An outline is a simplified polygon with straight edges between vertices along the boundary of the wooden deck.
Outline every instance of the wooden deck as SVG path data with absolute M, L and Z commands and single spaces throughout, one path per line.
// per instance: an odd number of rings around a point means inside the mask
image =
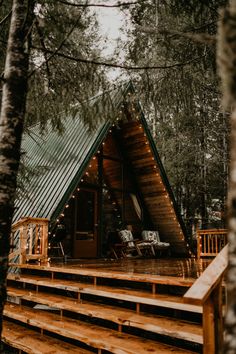
M 93 260 L 71 261 L 66 264 L 60 263 L 53 263 L 43 266 L 30 264 L 23 265 L 17 273 L 8 275 L 8 302 L 5 307 L 3 339 L 6 344 L 28 353 L 34 353 L 40 342 L 44 343 L 42 349 L 38 349 L 37 353 L 99 353 L 113 353 L 132 354 L 153 352 L 158 353 L 201 353 L 203 341 L 201 321 L 202 317 L 202 306 L 184 303 L 183 296 L 192 285 L 209 262 L 190 259 L 162 259 Z M 61 344 L 63 351 L 57 351 Z
M 67 271 L 79 269 L 82 270 L 82 269 L 90 271 L 91 270 L 101 272 L 113 272 L 123 274 L 124 272 L 129 278 L 131 274 L 134 275 L 142 274 L 158 276 L 164 276 L 179 277 L 187 280 L 189 278 L 198 278 L 210 263 L 213 259 L 179 258 L 156 258 L 152 259 L 148 258 L 146 259 L 132 258 L 130 259 L 123 259 L 113 260 L 109 259 L 83 260 L 69 260 L 66 264 L 61 262 L 52 262 L 45 268 L 57 268 L 64 269 Z

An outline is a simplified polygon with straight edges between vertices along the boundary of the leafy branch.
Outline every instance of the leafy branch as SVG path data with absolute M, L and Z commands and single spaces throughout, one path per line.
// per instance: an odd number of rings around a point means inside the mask
M 63 4 L 68 5 L 75 7 L 99 7 L 112 8 L 116 8 L 126 6 L 134 5 L 139 3 L 138 1 L 130 2 L 122 2 L 124 3 L 119 2 L 116 4 L 111 5 L 107 4 L 93 4 L 95 3 L 88 4 L 90 3 L 82 4 L 80 2 L 80 4 L 64 0 L 57 0 L 57 2 L 59 2 Z
M 140 70 L 161 69 L 168 69 L 178 67 L 182 67 L 187 65 L 191 63 L 202 59 L 205 56 L 200 56 L 184 62 L 177 63 L 166 65 L 158 65 L 148 66 L 150 65 L 144 66 L 146 65 L 136 66 L 128 65 L 116 63 L 111 63 L 103 61 L 82 58 L 76 57 L 60 52 L 57 50 L 53 51 L 48 49 L 44 50 L 43 48 L 37 47 L 32 46 L 32 48 L 39 51 L 43 51 L 52 55 L 48 58 L 48 62 L 53 56 L 56 56 L 76 62 L 87 63 L 85 64 L 101 65 L 101 66 L 117 68 L 128 70 Z M 31 76 L 33 72 L 29 75 Z M 34 71 L 37 70 L 36 68 Z

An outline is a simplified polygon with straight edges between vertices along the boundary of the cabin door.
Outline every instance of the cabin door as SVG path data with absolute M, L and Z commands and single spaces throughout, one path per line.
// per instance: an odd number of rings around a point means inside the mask
M 98 239 L 98 226 L 97 195 L 97 191 L 90 189 L 80 189 L 75 205 L 75 228 L 73 248 L 73 258 L 93 258 L 97 257 Z

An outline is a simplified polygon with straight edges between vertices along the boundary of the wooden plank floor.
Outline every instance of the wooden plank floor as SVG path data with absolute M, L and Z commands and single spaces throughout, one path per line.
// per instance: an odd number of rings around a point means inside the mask
M 111 260 L 107 259 L 89 260 L 71 260 L 66 264 L 61 264 L 62 267 L 71 268 L 76 268 L 78 267 L 83 268 L 96 269 L 100 269 L 125 273 L 134 273 L 149 274 L 165 276 L 173 276 L 185 278 L 198 278 L 209 264 L 211 261 L 211 259 L 202 259 L 198 260 L 194 258 L 177 259 L 169 258 L 158 258 L 150 259 L 146 258 L 140 259 L 133 259 L 127 259 Z M 51 266 L 55 266 L 55 263 L 52 262 Z
M 32 269 L 33 268 L 49 269 L 53 270 L 53 268 L 59 270 L 69 273 L 75 273 L 76 268 L 86 275 L 86 270 L 93 270 L 93 274 L 96 275 L 96 272 L 100 272 L 109 273 L 114 272 L 116 276 L 120 273 L 122 278 L 123 273 L 123 277 L 136 277 L 138 282 L 138 274 L 146 275 L 147 278 L 149 274 L 150 281 L 157 276 L 169 276 L 183 279 L 187 282 L 188 279 L 192 283 L 194 279 L 198 278 L 213 259 L 202 259 L 198 260 L 194 258 L 177 259 L 169 258 L 157 258 L 151 259 L 147 258 L 140 259 L 133 258 L 129 259 L 120 259 L 116 260 L 110 259 L 92 259 L 88 260 L 84 259 L 74 260 L 72 259 L 67 261 L 67 263 L 51 261 L 47 266 L 33 265 L 27 266 Z

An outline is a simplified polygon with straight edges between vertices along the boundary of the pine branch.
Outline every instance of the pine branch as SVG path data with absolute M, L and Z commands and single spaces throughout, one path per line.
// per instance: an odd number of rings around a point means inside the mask
M 37 19 L 36 22 L 35 21 L 37 31 L 40 41 L 42 48 L 43 46 L 44 54 L 43 52 L 44 56 L 44 60 L 45 59 L 44 63 L 46 66 L 46 68 L 48 80 L 49 87 L 50 85 L 50 78 L 51 76 L 49 67 L 48 63 L 47 59 L 48 61 L 47 54 L 45 52 L 46 50 L 46 46 L 45 46 L 43 33 L 39 25 L 39 23 Z
M 137 29 L 142 32 L 145 33 L 156 35 L 170 35 L 183 37 L 197 42 L 211 44 L 216 42 L 216 36 L 205 33 L 197 33 L 187 32 L 183 32 L 172 30 L 159 30 L 155 28 L 140 26 L 136 26 Z
M 6 22 L 4 21 L 8 21 L 6 20 L 11 16 L 12 10 L 10 10 L 8 14 L 0 21 L 0 26 L 4 23 Z
M 78 24 L 79 21 L 81 17 L 81 14 L 75 23 L 67 34 L 63 39 L 57 48 L 53 51 L 48 50 L 46 47 L 44 47 L 37 50 L 43 51 L 44 57 L 46 56 L 46 53 L 51 54 L 41 65 L 36 68 L 30 73 L 28 77 L 30 78 L 32 75 L 44 65 L 48 66 L 48 62 L 54 57 L 63 46 L 66 41 L 70 36 L 73 32 Z M 36 47 L 32 46 L 33 49 L 37 49 Z
M 46 50 L 47 53 L 51 54 L 50 60 L 53 56 L 56 56 L 76 62 L 81 62 L 81 63 L 97 65 L 108 67 L 118 68 L 128 70 L 140 70 L 161 69 L 168 69 L 178 67 L 182 67 L 199 60 L 203 58 L 204 56 L 197 57 L 187 61 L 179 63 L 176 63 L 168 65 L 140 66 L 125 65 L 117 63 L 111 63 L 103 61 L 92 60 L 83 58 L 77 58 L 58 51 L 54 51 L 47 49 Z M 33 46 L 32 48 L 39 51 L 43 51 L 43 48 Z M 33 72 L 38 69 L 36 69 L 29 75 L 31 76 Z
M 133 2 L 121 3 L 117 2 L 119 3 L 111 5 L 105 4 L 80 4 L 82 3 L 78 4 L 74 3 L 64 0 L 56 0 L 56 1 L 66 5 L 68 5 L 76 7 L 99 7 L 112 8 L 116 8 L 126 6 L 134 5 L 140 3 L 137 1 Z

